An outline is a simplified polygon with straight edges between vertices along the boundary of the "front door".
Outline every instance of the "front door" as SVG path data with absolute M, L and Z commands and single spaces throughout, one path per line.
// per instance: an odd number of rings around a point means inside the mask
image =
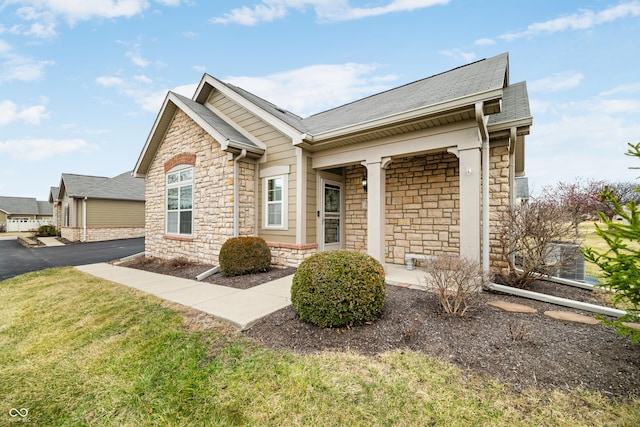
M 344 224 L 343 217 L 343 201 L 342 194 L 343 184 L 333 181 L 322 179 L 322 186 L 321 221 L 321 227 L 323 247 L 322 250 L 343 249 L 343 228 Z

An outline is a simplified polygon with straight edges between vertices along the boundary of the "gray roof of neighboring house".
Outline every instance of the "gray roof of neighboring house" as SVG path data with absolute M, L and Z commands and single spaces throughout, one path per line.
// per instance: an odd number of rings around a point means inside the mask
M 22 197 L 14 197 L 0 196 L 0 210 L 12 215 L 53 215 L 53 209 L 51 204 L 45 201 L 38 201 L 34 198 Z
M 53 205 L 47 201 L 37 201 L 38 210 L 40 215 L 53 215 Z
M 133 177 L 130 171 L 112 178 L 71 174 L 62 174 L 61 183 L 64 187 L 66 193 L 69 197 L 78 198 L 92 198 L 122 200 L 134 200 L 145 201 L 145 183 L 144 179 Z
M 59 187 L 51 187 L 50 190 L 50 200 L 55 201 L 58 199 L 59 193 Z

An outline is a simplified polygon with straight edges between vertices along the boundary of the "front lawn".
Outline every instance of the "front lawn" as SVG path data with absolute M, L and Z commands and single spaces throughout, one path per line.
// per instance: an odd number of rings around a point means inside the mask
M 373 359 L 349 353 L 325 353 L 303 356 L 266 349 L 220 323 L 139 292 L 82 273 L 69 267 L 32 273 L 0 282 L 0 406 L 0 424 L 27 420 L 36 425 L 58 426 L 99 425 L 128 426 L 155 425 L 260 425 L 366 426 L 377 425 L 470 425 L 513 426 L 548 425 L 595 426 L 640 424 L 640 399 L 621 401 L 578 390 L 548 392 L 530 389 L 518 395 L 495 381 L 466 374 L 451 365 L 414 352 L 392 352 Z

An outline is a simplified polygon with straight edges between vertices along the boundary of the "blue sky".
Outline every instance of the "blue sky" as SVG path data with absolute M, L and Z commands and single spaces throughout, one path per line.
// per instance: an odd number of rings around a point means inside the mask
M 303 116 L 504 52 L 510 52 L 510 82 L 527 81 L 534 123 L 527 141 L 526 171 L 535 192 L 558 181 L 581 179 L 634 180 L 640 172 L 627 169 L 639 162 L 624 155 L 626 143 L 640 141 L 640 1 L 543 1 L 535 2 L 490 0 L 215 0 L 0 0 L 0 195 L 48 198 L 50 186 L 58 186 L 61 173 L 113 176 L 133 168 L 168 89 L 190 97 L 204 72 L 243 88 Z

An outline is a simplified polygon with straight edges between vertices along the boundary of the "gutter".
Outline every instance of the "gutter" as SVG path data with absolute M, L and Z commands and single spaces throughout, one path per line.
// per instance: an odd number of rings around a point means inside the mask
M 239 233 L 239 166 L 238 162 L 247 156 L 247 149 L 242 149 L 241 153 L 233 159 L 234 163 L 233 193 L 234 197 L 233 206 L 233 237 L 238 237 Z
M 475 105 L 475 113 L 482 142 L 481 152 L 482 172 L 482 237 L 481 252 L 482 266 L 485 271 L 489 271 L 489 197 L 490 199 L 489 190 L 489 135 L 487 126 L 488 118 L 484 114 L 484 102 L 477 102 Z

